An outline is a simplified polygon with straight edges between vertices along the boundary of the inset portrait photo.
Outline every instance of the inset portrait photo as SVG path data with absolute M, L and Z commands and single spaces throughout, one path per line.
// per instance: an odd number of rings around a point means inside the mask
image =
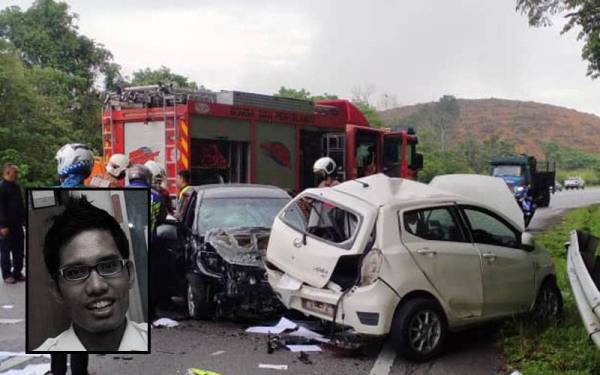
M 148 269 L 149 189 L 27 189 L 27 295 L 26 344 L 27 352 L 70 352 L 83 351 L 99 353 L 150 352 L 150 334 L 148 326 Z

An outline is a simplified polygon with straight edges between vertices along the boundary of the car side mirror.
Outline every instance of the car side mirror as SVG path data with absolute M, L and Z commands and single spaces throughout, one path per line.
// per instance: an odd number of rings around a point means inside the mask
M 523 232 L 521 235 L 521 248 L 524 250 L 529 251 L 533 251 L 535 248 L 535 241 L 531 233 L 527 232 Z
M 412 163 L 411 169 L 415 170 L 419 170 L 423 169 L 423 155 L 420 153 L 416 153 L 414 159 Z

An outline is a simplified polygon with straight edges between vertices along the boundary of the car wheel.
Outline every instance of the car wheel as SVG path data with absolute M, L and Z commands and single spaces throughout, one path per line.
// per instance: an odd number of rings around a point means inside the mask
M 535 318 L 541 321 L 549 321 L 559 319 L 562 314 L 563 304 L 562 296 L 559 288 L 554 280 L 546 280 L 539 289 L 533 311 L 533 314 Z
M 439 354 L 443 346 L 447 332 L 447 323 L 443 311 L 435 300 L 424 298 L 416 298 L 408 301 L 399 308 L 396 312 L 392 323 L 391 336 L 393 344 L 400 355 L 408 359 L 418 361 L 423 361 L 432 358 Z
M 188 314 L 194 319 L 199 319 L 206 320 L 212 317 L 214 308 L 210 297 L 210 293 L 205 283 L 201 280 L 194 281 L 188 281 L 186 297 L 187 299 Z

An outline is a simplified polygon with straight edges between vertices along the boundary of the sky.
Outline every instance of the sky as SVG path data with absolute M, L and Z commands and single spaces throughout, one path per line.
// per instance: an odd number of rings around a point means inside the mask
M 586 77 L 587 63 L 581 60 L 582 41 L 577 41 L 577 30 L 560 35 L 564 19 L 556 16 L 554 26 L 547 28 L 531 28 L 525 15 L 515 12 L 515 0 L 371 0 L 367 1 L 345 0 L 252 0 L 126 0 L 80 0 L 67 2 L 79 16 L 79 31 L 110 49 L 126 76 L 141 68 L 159 68 L 162 64 L 212 90 L 236 90 L 273 95 L 282 86 L 307 90 L 314 94 L 327 93 L 350 99 L 358 93 L 367 94 L 370 102 L 381 109 L 438 100 L 442 95 L 453 95 L 458 98 L 501 98 L 553 104 L 600 115 L 600 81 Z M 8 0 L 8 4 L 28 8 L 32 0 Z

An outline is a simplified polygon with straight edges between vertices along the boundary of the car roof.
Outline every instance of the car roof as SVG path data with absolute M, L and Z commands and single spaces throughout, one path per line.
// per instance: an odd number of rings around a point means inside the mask
M 238 198 L 284 198 L 291 199 L 290 195 L 282 189 L 271 185 L 249 184 L 211 184 L 191 187 L 198 193 L 203 193 L 203 199 Z
M 347 181 L 331 188 L 325 188 L 344 193 L 368 202 L 378 207 L 387 206 L 391 201 L 426 202 L 433 202 L 454 201 L 489 208 L 513 222 L 519 229 L 523 231 L 522 214 L 512 194 L 502 179 L 490 176 L 468 175 L 438 176 L 439 187 L 434 184 L 426 184 L 402 178 L 391 178 L 382 174 L 377 174 L 355 180 Z M 502 200 L 496 199 L 489 199 L 490 195 L 498 194 L 500 188 L 505 189 L 500 193 L 506 193 Z M 484 199 L 486 187 L 495 193 L 488 194 L 488 199 Z M 452 189 L 452 181 L 457 187 Z M 323 189 L 314 189 L 318 191 L 323 191 Z
M 357 197 L 363 200 L 367 201 L 376 206 L 384 206 L 392 200 L 429 200 L 433 199 L 440 200 L 456 200 L 459 196 L 423 183 L 401 178 L 391 178 L 382 174 L 376 174 L 355 180 L 350 180 L 335 186 L 332 189 Z

